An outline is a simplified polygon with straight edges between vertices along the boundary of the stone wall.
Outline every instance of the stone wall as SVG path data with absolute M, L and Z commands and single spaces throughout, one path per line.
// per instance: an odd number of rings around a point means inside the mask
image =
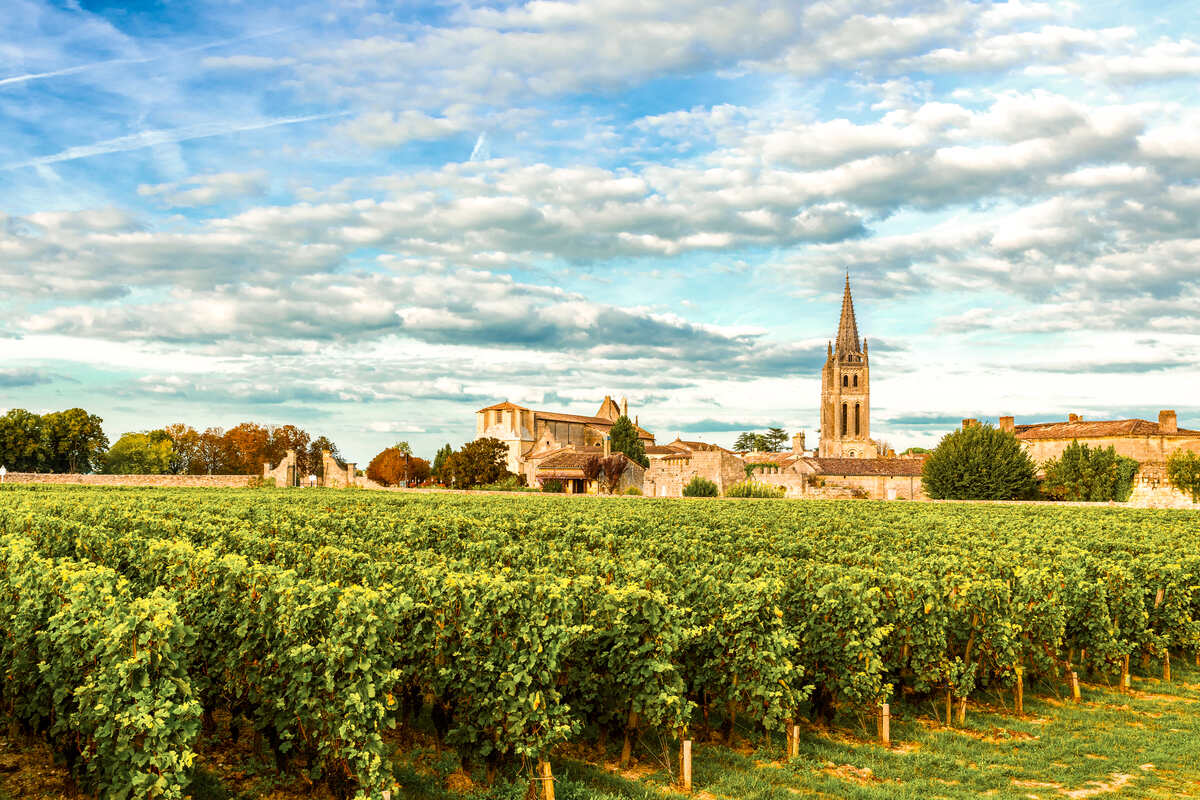
M 644 495 L 659 497 L 681 497 L 683 488 L 695 477 L 699 476 L 714 482 L 722 496 L 728 487 L 745 479 L 745 461 L 725 450 L 696 450 L 691 453 L 689 458 L 655 458 L 646 472 L 643 488 Z
M 272 468 L 269 463 L 264 463 L 264 479 L 273 480 L 276 487 L 292 487 L 300 485 L 301 479 L 297 467 L 297 454 L 295 450 L 288 449 L 284 458 L 276 467 Z
M 25 473 L 8 473 L 4 480 L 5 484 L 13 483 L 100 486 L 176 488 L 246 488 L 252 481 L 257 482 L 261 477 L 253 475 L 133 475 Z
M 322 452 L 323 464 L 323 478 L 321 485 L 328 488 L 343 488 L 357 486 L 361 483 L 356 474 L 356 463 L 348 462 L 345 468 L 341 467 L 336 459 L 327 450 Z
M 1105 449 L 1112 445 L 1118 455 L 1129 457 L 1143 463 L 1166 462 L 1171 454 L 1180 449 L 1185 449 L 1200 453 L 1200 437 L 1150 435 L 1139 436 L 1078 437 L 1077 441 L 1090 447 Z M 1059 457 L 1074 439 L 1024 439 L 1023 441 L 1030 456 L 1039 466 L 1049 459 Z

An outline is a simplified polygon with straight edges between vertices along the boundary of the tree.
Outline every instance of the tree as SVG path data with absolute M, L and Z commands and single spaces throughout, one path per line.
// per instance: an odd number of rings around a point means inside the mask
M 970 425 L 965 428 L 945 435 L 924 465 L 922 481 L 926 493 L 934 499 L 1022 499 L 1032 497 L 1037 489 L 1036 466 L 1014 434 L 987 425 Z
M 682 493 L 684 497 L 715 497 L 719 495 L 717 485 L 712 481 L 697 475 L 684 487 Z
M 48 467 L 50 471 L 68 473 L 90 472 L 101 467 L 109 444 L 107 437 L 103 431 L 101 418 L 80 408 L 74 408 L 42 415 L 43 450 L 49 460 Z
M 508 446 L 503 442 L 490 436 L 464 444 L 460 450 L 451 454 L 443 465 L 442 478 L 457 488 L 468 488 L 478 485 L 495 483 L 512 474 L 506 469 Z
M 630 462 L 624 454 L 614 453 L 602 460 L 600 465 L 605 476 L 606 489 L 609 494 L 614 494 Z
M 597 456 L 591 456 L 582 463 L 581 469 L 585 481 L 589 482 L 598 481 L 599 477 L 603 471 L 603 463 L 601 458 Z
M 230 458 L 223 429 L 219 427 L 209 427 L 199 436 L 196 449 L 196 453 L 200 470 L 198 474 L 221 474 L 226 472 Z
M 1171 484 L 1179 491 L 1190 495 L 1193 502 L 1200 503 L 1200 454 L 1188 450 L 1180 449 L 1171 455 L 1167 463 L 1167 476 Z
M 442 473 L 446 461 L 453 452 L 451 445 L 447 443 L 436 452 L 431 471 L 433 478 L 443 482 Z
M 397 447 L 391 447 L 380 452 L 368 465 L 366 472 L 367 478 L 386 486 L 394 486 L 406 481 L 410 485 L 427 481 L 430 475 L 429 462 L 405 453 Z
M 170 472 L 175 453 L 171 438 L 162 430 L 145 433 L 132 432 L 123 434 L 108 451 L 104 460 L 103 471 L 110 474 L 165 474 Z
M 43 423 L 41 416 L 23 409 L 13 408 L 0 418 L 0 465 L 6 466 L 8 470 L 15 472 L 35 472 L 43 469 L 50 459 L 45 451 L 45 443 L 42 429 Z
M 901 453 L 902 456 L 906 456 L 931 453 L 932 451 L 927 448 L 912 446 Z
M 784 449 L 788 442 L 788 434 L 784 429 L 777 427 L 768 428 L 768 430 L 764 437 L 767 447 L 766 452 L 778 452 Z
M 613 424 L 609 434 L 611 451 L 623 453 L 644 468 L 649 466 L 649 460 L 646 454 L 644 445 L 638 436 L 637 429 L 626 415 L 620 415 Z
M 328 451 L 332 457 L 340 466 L 345 467 L 345 463 L 336 444 L 326 437 L 322 435 L 313 440 L 310 444 L 307 453 L 298 453 L 298 460 L 297 467 L 301 475 L 315 475 L 320 479 L 324 478 L 323 472 L 324 464 L 322 456 L 324 451 Z
M 406 441 L 399 441 L 392 447 L 403 453 L 411 456 L 413 452 L 410 444 Z
M 169 472 L 173 474 L 199 474 L 205 471 L 203 462 L 199 455 L 200 435 L 195 429 L 182 423 L 176 423 L 163 428 L 160 432 L 170 438 L 172 445 L 172 455 Z
M 1049 497 L 1060 500 L 1101 502 L 1115 500 L 1125 501 L 1132 488 L 1132 479 L 1139 467 L 1138 462 L 1118 455 L 1112 445 L 1107 448 L 1092 448 L 1075 440 L 1065 448 L 1058 458 L 1051 459 L 1043 465 L 1044 478 L 1042 484 L 1043 492 Z
M 229 473 L 236 474 L 261 474 L 264 462 L 270 461 L 271 431 L 264 426 L 251 422 L 244 422 L 225 432 L 224 437 L 228 461 L 226 465 Z
M 286 456 L 287 450 L 294 450 L 297 455 L 297 467 L 302 456 L 306 454 L 309 447 L 311 438 L 308 432 L 294 425 L 288 424 L 268 429 L 270 435 L 267 447 L 263 455 L 263 460 L 274 465 L 279 464 Z M 262 469 L 261 462 L 258 469 Z
M 736 451 L 743 452 L 756 451 L 756 444 L 757 434 L 749 431 L 744 431 L 736 438 L 733 448 Z

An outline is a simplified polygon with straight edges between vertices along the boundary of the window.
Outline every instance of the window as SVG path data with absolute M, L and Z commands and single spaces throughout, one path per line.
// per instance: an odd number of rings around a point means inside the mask
M 861 435 L 860 430 L 860 404 L 856 403 L 855 406 L 855 413 L 854 417 L 855 425 L 855 435 L 856 437 Z
M 858 377 L 856 374 L 853 378 L 853 386 L 856 387 L 858 386 Z
M 847 387 L 849 385 L 848 383 L 849 379 L 847 375 L 843 375 L 843 387 Z
M 848 405 L 844 402 L 842 406 L 841 435 L 843 436 L 847 435 L 847 423 Z

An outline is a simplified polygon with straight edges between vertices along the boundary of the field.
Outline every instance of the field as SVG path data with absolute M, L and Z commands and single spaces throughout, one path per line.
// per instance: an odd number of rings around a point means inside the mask
M 82 788 L 100 796 L 176 798 L 298 796 L 441 798 L 469 791 L 498 798 L 548 792 L 550 782 L 529 780 L 552 769 L 558 798 L 663 797 L 679 781 L 680 741 L 694 741 L 694 794 L 706 797 L 927 797 L 1200 796 L 1196 660 L 1200 644 L 1200 532 L 1195 513 L 1049 507 L 848 502 L 612 500 L 580 498 L 378 494 L 352 491 L 130 490 L 4 487 L 0 492 L 0 656 L 7 676 L 0 701 L 12 725 L 0 756 L 0 770 L 50 772 L 47 748 Z M 877 718 L 884 702 L 891 712 L 891 745 L 880 745 Z

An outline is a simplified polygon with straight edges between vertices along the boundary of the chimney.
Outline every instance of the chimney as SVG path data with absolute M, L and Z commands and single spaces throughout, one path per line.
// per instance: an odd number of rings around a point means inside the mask
M 805 436 L 804 432 L 797 432 L 792 439 L 792 449 L 794 453 L 799 454 L 803 453 L 805 446 Z
M 965 430 L 970 427 L 972 427 L 978 424 L 978 420 L 974 418 L 963 418 L 961 427 Z
M 1078 422 L 1082 420 L 1081 416 L 1075 413 L 1070 413 L 1068 417 L 1068 422 L 1073 423 Z
M 603 448 L 602 452 L 604 457 L 607 457 L 611 455 L 610 435 L 603 435 Z
M 1015 433 L 1015 418 L 1012 416 L 1001 416 L 999 419 L 999 429 L 1004 432 Z
M 1176 434 L 1178 431 L 1176 410 L 1161 410 L 1159 413 L 1159 432 L 1165 434 Z
M 622 397 L 622 401 L 621 412 L 623 416 L 628 416 L 628 402 L 626 397 Z

